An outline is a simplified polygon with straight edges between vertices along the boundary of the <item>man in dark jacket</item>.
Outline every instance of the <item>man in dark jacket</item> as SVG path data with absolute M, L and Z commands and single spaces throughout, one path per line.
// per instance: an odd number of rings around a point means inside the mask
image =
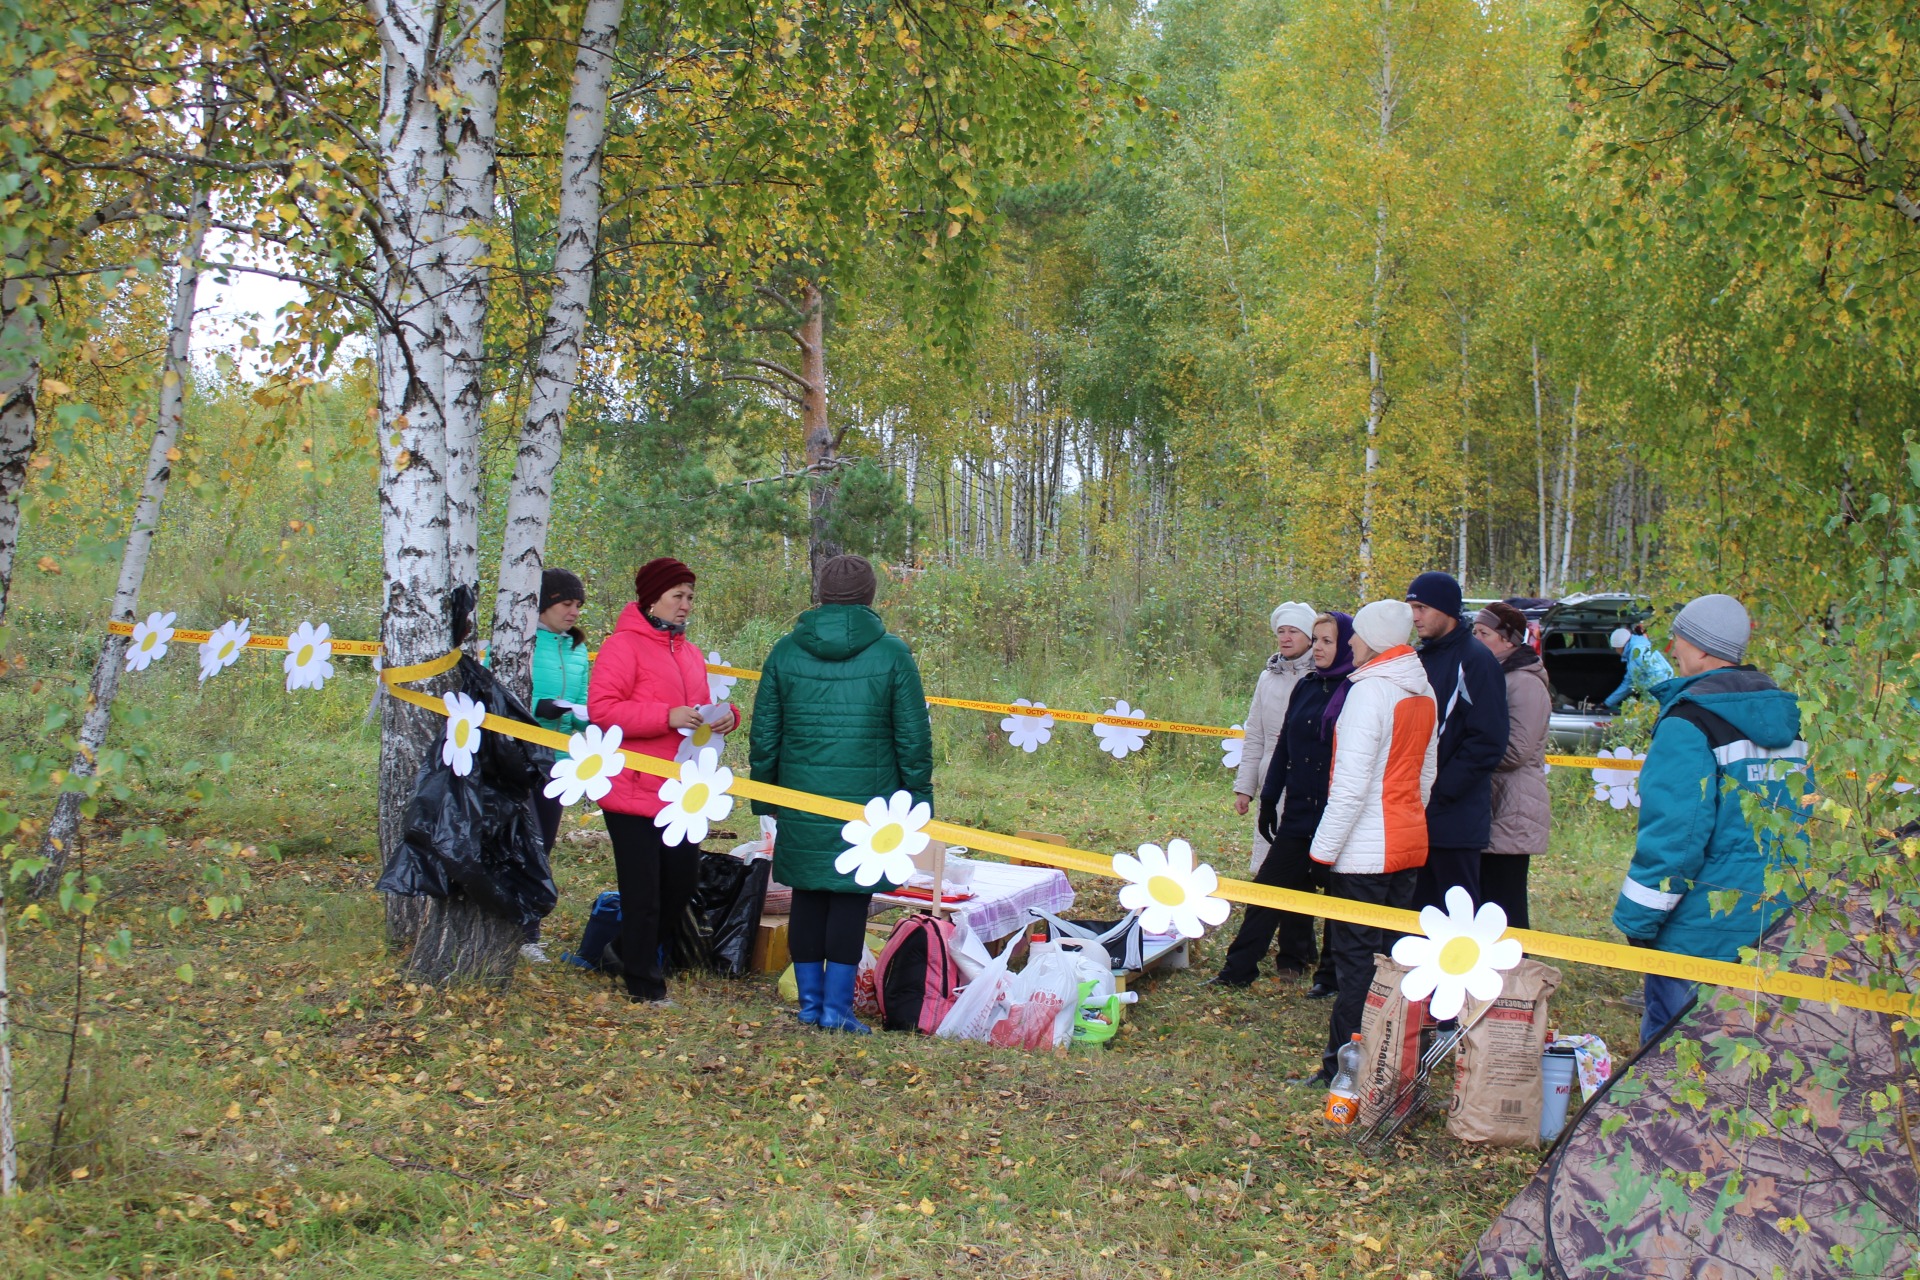
M 838 556 L 822 566 L 819 605 L 801 615 L 793 631 L 776 643 L 765 662 L 755 698 L 750 733 L 750 767 L 753 780 L 863 805 L 905 790 L 915 804 L 931 805 L 933 765 L 929 716 L 917 667 L 907 643 L 890 633 L 872 606 L 877 584 L 873 567 L 860 556 Z M 794 890 L 788 933 L 803 1023 L 864 1034 L 869 1030 L 852 1016 L 853 993 L 873 888 L 836 869 L 836 861 L 848 848 L 840 820 L 755 801 L 753 813 L 778 813 L 772 875 Z
M 1427 862 L 1421 871 L 1415 906 L 1443 906 L 1447 890 L 1457 884 L 1466 889 L 1476 904 L 1480 901 L 1479 862 L 1491 836 L 1493 775 L 1504 756 L 1510 730 L 1504 676 L 1499 661 L 1474 636 L 1461 615 L 1462 591 L 1457 581 L 1445 572 L 1429 571 L 1416 577 L 1406 593 L 1421 642 L 1418 652 L 1439 710 L 1437 773 L 1426 810 L 1429 847 Z

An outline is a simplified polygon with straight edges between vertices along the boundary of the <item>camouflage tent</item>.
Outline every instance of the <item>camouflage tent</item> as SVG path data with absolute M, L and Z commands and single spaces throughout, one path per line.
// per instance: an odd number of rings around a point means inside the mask
M 1920 1087 L 1897 1059 L 1891 1016 L 1805 1005 L 1788 1014 L 1775 996 L 1743 1001 L 1723 989 L 1707 993 L 1575 1118 L 1532 1181 L 1483 1235 L 1462 1273 L 1463 1280 L 1585 1280 L 1589 1277 L 1736 1280 L 1815 1276 L 1890 1277 L 1920 1269 Z M 1860 901 L 1852 906 L 1857 938 L 1876 928 Z M 1854 974 L 1866 971 L 1864 956 L 1843 954 Z M 1795 966 L 1815 972 L 1811 956 Z

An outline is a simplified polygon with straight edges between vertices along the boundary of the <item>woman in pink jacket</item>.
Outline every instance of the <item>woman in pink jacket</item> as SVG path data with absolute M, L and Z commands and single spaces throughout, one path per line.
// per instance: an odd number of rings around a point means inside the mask
M 679 560 L 662 556 L 643 565 L 635 575 L 636 602 L 625 607 L 614 630 L 601 647 L 590 678 L 588 697 L 589 720 L 604 729 L 618 726 L 623 732 L 622 749 L 672 761 L 685 738 L 681 731 L 701 724 L 700 706 L 710 701 L 703 652 L 685 637 L 694 597 L 695 573 Z M 615 776 L 600 803 L 612 845 L 621 899 L 621 928 L 618 947 L 630 1000 L 660 1005 L 669 1004 L 661 957 L 662 931 L 681 915 L 698 885 L 701 851 L 698 845 L 665 846 L 652 820 L 662 809 L 659 777 L 628 768 Z M 728 707 L 732 717 L 715 728 L 724 733 L 738 726 L 738 711 Z

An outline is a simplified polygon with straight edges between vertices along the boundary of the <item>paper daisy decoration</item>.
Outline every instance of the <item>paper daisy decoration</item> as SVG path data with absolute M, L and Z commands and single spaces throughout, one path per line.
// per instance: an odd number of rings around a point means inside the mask
M 200 673 L 199 679 L 202 684 L 212 676 L 235 664 L 250 640 L 250 618 L 237 621 L 229 620 L 221 624 L 199 647 Z
M 1129 882 L 1119 890 L 1119 903 L 1124 909 L 1141 911 L 1141 928 L 1145 933 L 1162 934 L 1176 931 L 1186 938 L 1199 938 L 1207 927 L 1222 924 L 1231 912 L 1229 902 L 1215 896 L 1219 878 L 1208 864 L 1195 865 L 1190 845 L 1183 839 L 1172 839 L 1164 850 L 1154 843 L 1140 844 L 1136 856 L 1121 854 L 1113 859 L 1113 873 Z
M 711 726 L 704 723 L 689 729 L 685 728 L 678 730 L 683 739 L 675 757 L 676 762 L 683 763 L 696 759 L 701 752 L 711 750 L 718 755 L 724 752 L 726 742 L 725 735 L 719 733 Z
M 474 754 L 484 737 L 481 724 L 487 713 L 485 705 L 458 691 L 443 695 L 443 703 L 449 718 L 440 758 L 460 777 L 471 774 Z
M 930 804 L 913 802 L 909 793 L 901 789 L 885 800 L 875 797 L 867 802 L 863 817 L 844 824 L 841 834 L 850 847 L 838 856 L 833 866 L 840 874 L 851 874 L 860 887 L 869 888 L 884 878 L 893 885 L 905 883 L 914 873 L 912 858 L 926 848 L 931 839 L 922 829 L 931 818 Z
M 1151 730 L 1145 728 L 1095 723 L 1093 729 L 1101 750 L 1119 760 L 1134 752 L 1141 750 Z M 1119 700 L 1107 714 L 1114 717 L 1137 719 L 1145 718 L 1144 710 L 1131 707 L 1125 700 Z
M 611 790 L 611 779 L 625 768 L 621 745 L 624 731 L 617 725 L 603 731 L 599 726 L 590 726 L 569 736 L 568 755 L 556 761 L 550 771 L 550 780 L 543 790 L 548 798 L 558 798 L 563 806 L 573 806 L 584 797 L 596 803 Z
M 662 840 L 665 845 L 698 844 L 706 839 L 711 824 L 725 819 L 733 810 L 735 801 L 729 793 L 734 781 L 733 771 L 719 764 L 718 751 L 708 747 L 696 758 L 682 763 L 678 777 L 663 780 L 659 793 L 666 806 L 654 819 L 654 825 L 662 830 Z
M 289 692 L 303 688 L 320 689 L 332 675 L 330 629 L 326 623 L 315 628 L 310 622 L 303 622 L 287 638 L 287 655 L 282 664 L 287 677 L 286 687 Z
M 1236 770 L 1240 767 L 1244 756 L 1245 739 L 1244 735 L 1239 737 L 1229 737 L 1221 740 L 1223 767 Z M 1232 728 L 1236 730 L 1243 730 L 1245 726 L 1235 723 Z
M 1458 885 L 1446 893 L 1447 912 L 1430 905 L 1421 909 L 1420 922 L 1426 936 L 1405 935 L 1392 948 L 1393 961 L 1410 968 L 1401 983 L 1401 993 L 1412 1002 L 1431 997 L 1430 1012 L 1435 1019 L 1444 1021 L 1459 1015 L 1467 996 L 1484 1003 L 1498 999 L 1505 983 L 1500 971 L 1515 968 L 1524 956 L 1520 941 L 1501 937 L 1507 927 L 1507 915 L 1497 903 L 1482 903 L 1476 913 L 1470 894 Z
M 738 681 L 738 677 L 709 671 L 708 676 L 710 702 L 721 702 L 729 699 L 731 690 Z M 707 663 L 717 666 L 725 666 L 729 665 L 717 651 L 706 654 Z
M 173 624 L 177 616 L 174 612 L 161 613 L 153 612 L 143 621 L 136 623 L 125 657 L 127 672 L 143 672 L 151 663 L 164 659 L 174 634 Z
M 1637 785 L 1639 773 L 1636 769 L 1596 768 L 1592 771 L 1595 784 L 1594 799 L 1605 801 L 1617 810 L 1629 807 L 1640 808 L 1641 800 Z M 1625 760 L 1644 760 L 1644 753 L 1635 753 L 1625 746 L 1613 749 L 1602 749 L 1595 753 L 1598 757 Z
M 1002 718 L 1000 728 L 1007 733 L 1009 742 L 1029 754 L 1036 752 L 1039 747 L 1050 741 L 1052 728 L 1056 722 L 1052 715 L 1035 715 L 1014 713 Z M 1022 698 L 1011 704 L 1018 707 L 1031 707 L 1037 710 L 1044 710 L 1045 705 Z

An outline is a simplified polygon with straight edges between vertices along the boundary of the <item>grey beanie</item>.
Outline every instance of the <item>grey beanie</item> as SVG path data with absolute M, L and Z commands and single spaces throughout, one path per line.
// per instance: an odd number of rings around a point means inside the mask
M 1737 599 L 1725 594 L 1709 594 L 1697 598 L 1685 606 L 1674 619 L 1671 630 L 1674 635 L 1687 641 L 1708 655 L 1736 664 L 1742 663 L 1751 632 L 1751 624 L 1747 611 Z

